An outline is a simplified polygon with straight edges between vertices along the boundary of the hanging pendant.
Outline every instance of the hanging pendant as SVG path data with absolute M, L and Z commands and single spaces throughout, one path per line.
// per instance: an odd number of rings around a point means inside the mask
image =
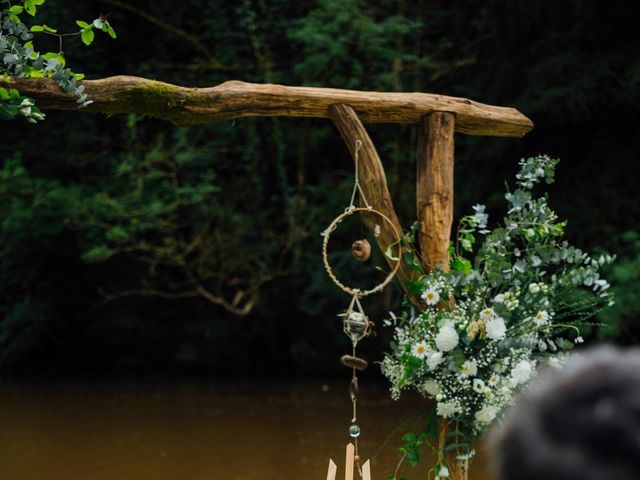
M 354 295 L 347 310 L 343 315 L 343 331 L 351 340 L 354 345 L 355 345 L 363 338 L 371 334 L 372 327 L 372 323 L 365 314 L 359 299 L 357 295 Z

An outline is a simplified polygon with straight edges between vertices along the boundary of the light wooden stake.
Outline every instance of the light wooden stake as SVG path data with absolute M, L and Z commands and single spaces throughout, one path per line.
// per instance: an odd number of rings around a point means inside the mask
M 356 470 L 355 459 L 355 446 L 350 442 L 346 447 L 345 476 L 345 480 L 354 480 L 354 471 Z M 330 460 L 327 475 L 327 480 L 335 480 L 337 471 L 337 467 L 331 458 Z M 370 461 L 368 460 L 362 465 L 362 480 L 371 480 Z
M 335 480 L 337 471 L 337 467 L 335 463 L 330 458 L 327 476 L 327 480 Z
M 345 480 L 353 480 L 354 470 L 354 464 L 355 448 L 353 444 L 349 443 L 346 447 L 345 475 Z

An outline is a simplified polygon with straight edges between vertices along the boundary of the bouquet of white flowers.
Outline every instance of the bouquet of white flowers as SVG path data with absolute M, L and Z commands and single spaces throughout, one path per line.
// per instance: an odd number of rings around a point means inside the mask
M 384 322 L 395 329 L 391 350 L 382 363 L 383 374 L 390 380 L 392 396 L 397 399 L 403 389 L 414 389 L 435 401 L 433 419 L 447 422 L 456 433 L 435 449 L 439 459 L 434 472 L 448 471 L 443 451 L 454 451 L 459 458 L 469 458 L 473 453 L 471 442 L 473 436 L 482 434 L 503 409 L 510 404 L 514 395 L 531 377 L 540 361 L 560 366 L 564 351 L 583 341 L 581 334 L 596 311 L 613 302 L 607 284 L 598 271 L 613 258 L 607 255 L 593 257 L 562 240 L 565 225 L 549 207 L 546 196 L 535 198 L 531 189 L 542 180 L 551 183 L 557 161 L 545 155 L 520 161 L 521 168 L 516 177 L 518 188 L 506 194 L 509 210 L 501 225 L 489 231 L 484 205 L 475 205 L 474 214 L 461 219 L 456 242 L 451 251 L 451 272 L 438 270 L 424 275 L 411 286 L 424 299 L 425 309 L 419 312 L 407 304 L 403 315 Z M 484 236 L 472 262 L 464 256 L 474 252 L 477 236 Z M 409 454 L 417 436 L 409 434 L 404 452 Z M 420 266 L 413 253 L 404 258 L 414 269 Z

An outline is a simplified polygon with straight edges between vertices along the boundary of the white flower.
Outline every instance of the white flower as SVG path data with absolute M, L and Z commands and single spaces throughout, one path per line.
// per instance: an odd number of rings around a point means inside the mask
M 558 369 L 562 368 L 565 359 L 554 356 L 548 359 L 548 365 L 554 369 Z
M 475 378 L 473 381 L 473 390 L 477 392 L 478 393 L 484 393 L 485 389 L 485 382 L 479 378 Z
M 435 342 L 438 349 L 442 351 L 447 352 L 453 350 L 457 346 L 459 341 L 459 337 L 457 332 L 453 326 L 446 324 L 441 327 L 438 333 L 435 338 Z
M 494 317 L 495 313 L 493 309 L 491 308 L 486 308 L 480 312 L 480 315 L 481 319 L 486 321 Z
M 362 313 L 354 311 L 351 311 L 349 314 L 348 319 L 351 320 L 349 321 L 360 322 L 364 320 L 364 316 Z
M 444 478 L 448 478 L 450 475 L 448 468 L 445 466 L 441 466 L 436 477 L 436 479 Z
M 490 385 L 493 387 L 497 386 L 497 385 L 499 382 L 500 377 L 498 375 L 494 374 L 492 374 L 488 381 L 489 385 Z
M 435 396 L 440 393 L 441 389 L 440 385 L 436 382 L 432 380 L 428 380 L 424 382 L 423 387 L 426 392 L 431 396 Z
M 530 293 L 535 294 L 539 292 L 540 292 L 540 287 L 538 284 L 534 283 L 530 283 L 528 287 Z
M 515 385 L 517 385 L 526 382 L 530 377 L 532 373 L 532 367 L 530 363 L 526 360 L 522 360 L 516 364 L 511 373 L 511 377 Z
M 431 287 L 422 293 L 421 297 L 426 303 L 426 304 L 431 306 L 435 305 L 439 302 L 440 298 L 440 296 L 438 292 L 435 288 Z
M 477 421 L 483 424 L 488 424 L 492 422 L 495 418 L 498 412 L 498 408 L 489 404 L 488 406 L 485 406 L 477 412 L 476 411 L 475 417 Z
M 478 204 L 473 206 L 475 213 L 473 217 L 477 224 L 477 228 L 482 229 L 486 229 L 487 225 L 488 218 L 488 214 L 485 213 L 485 206 Z
M 500 317 L 494 317 L 487 321 L 485 326 L 486 336 L 493 340 L 498 340 L 503 339 L 506 335 L 506 325 L 504 319 Z
M 501 363 L 496 363 L 492 368 L 495 372 L 499 373 L 503 373 L 506 369 L 504 365 Z
M 546 311 L 542 310 L 538 311 L 534 317 L 534 323 L 538 326 L 542 326 L 542 325 L 546 324 L 549 319 L 549 315 Z
M 475 376 L 477 373 L 477 362 L 474 360 L 468 360 L 463 363 L 461 367 L 460 374 L 464 377 Z
M 579 344 L 584 343 L 584 340 L 582 336 L 579 336 L 575 338 L 574 341 L 575 344 Z
M 505 298 L 504 294 L 500 293 L 501 294 L 498 294 L 494 297 L 493 302 L 496 303 L 500 304 L 504 303 Z
M 431 348 L 423 341 L 419 342 L 418 342 L 412 346 L 411 351 L 412 355 L 420 359 L 424 359 L 430 352 L 431 354 Z
M 442 352 L 435 352 L 430 355 L 429 356 L 427 360 L 427 364 L 430 370 L 433 370 L 439 366 L 444 360 Z
M 445 418 L 449 418 L 453 416 L 460 411 L 459 407 L 451 403 L 445 402 L 438 402 L 437 405 L 437 415 L 441 416 Z

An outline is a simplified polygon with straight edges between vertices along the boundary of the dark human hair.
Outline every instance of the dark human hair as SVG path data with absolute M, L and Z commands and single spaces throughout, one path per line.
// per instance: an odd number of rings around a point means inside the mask
M 505 422 L 493 432 L 492 445 L 497 472 L 502 480 L 640 480 L 640 349 L 621 349 L 608 346 L 589 350 L 571 356 L 561 370 L 546 369 L 507 413 Z

